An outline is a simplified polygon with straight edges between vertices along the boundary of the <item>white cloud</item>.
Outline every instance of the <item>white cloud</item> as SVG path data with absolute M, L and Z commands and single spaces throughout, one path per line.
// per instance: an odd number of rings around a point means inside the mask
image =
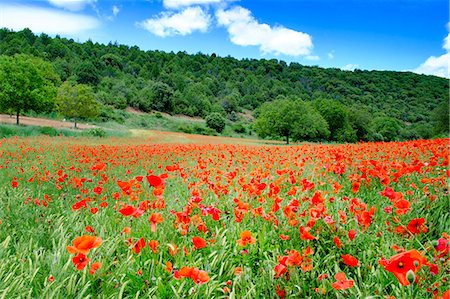
M 227 28 L 232 43 L 242 46 L 259 46 L 262 53 L 265 54 L 272 53 L 276 55 L 283 54 L 293 56 L 310 56 L 313 46 L 312 40 L 310 35 L 280 26 L 271 27 L 267 24 L 261 24 L 252 16 L 250 11 L 242 7 L 238 6 L 228 10 L 221 9 L 215 12 L 218 24 Z
M 422 74 L 433 75 L 441 77 L 450 78 L 450 72 L 449 74 L 450 64 L 450 33 L 444 39 L 442 47 L 446 52 L 446 53 L 442 55 L 437 57 L 431 56 L 423 63 L 418 67 L 411 72 Z M 446 28 L 450 29 L 450 23 L 448 23 Z
M 433 56 L 431 56 L 423 63 L 417 68 L 413 70 L 413 72 L 421 74 L 433 75 L 442 77 L 449 78 L 449 68 L 450 54 L 448 53 L 447 53 L 437 57 Z
M 163 5 L 167 8 L 173 9 L 195 5 L 200 5 L 217 4 L 222 3 L 228 1 L 220 0 L 163 0 Z
M 83 9 L 88 4 L 92 4 L 96 2 L 96 0 L 48 0 L 49 3 L 57 7 L 66 9 L 72 11 L 79 11 Z
M 0 3 L 0 28 L 5 27 L 17 31 L 27 28 L 36 33 L 44 32 L 48 34 L 75 34 L 99 27 L 100 23 L 96 18 L 85 15 L 76 14 L 68 12 L 36 7 L 19 5 L 11 5 Z
M 317 61 L 320 60 L 320 57 L 316 55 L 307 55 L 309 56 L 305 56 L 305 59 L 313 61 Z
M 330 60 L 333 59 L 334 59 L 334 50 L 332 51 L 327 54 L 327 55 Z
M 163 12 L 157 17 L 152 18 L 136 24 L 139 26 L 158 36 L 164 37 L 178 35 L 187 35 L 192 33 L 195 31 L 206 32 L 208 29 L 211 22 L 211 19 L 209 15 L 199 7 L 189 7 L 178 13 L 168 12 Z
M 117 16 L 117 15 L 120 11 L 120 9 L 116 6 L 114 5 L 112 8 L 112 12 L 114 17 Z
M 342 70 L 349 71 L 354 71 L 355 69 L 359 67 L 359 65 L 357 64 L 348 64 L 343 67 L 341 67 Z

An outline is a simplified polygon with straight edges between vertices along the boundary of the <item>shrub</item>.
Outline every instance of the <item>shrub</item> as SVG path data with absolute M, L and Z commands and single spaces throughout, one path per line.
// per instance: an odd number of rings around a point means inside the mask
M 226 121 L 224 117 L 220 114 L 216 112 L 209 114 L 206 118 L 206 123 L 207 127 L 208 127 L 216 131 L 216 132 L 221 133 L 225 127 L 226 123 Z
M 83 132 L 83 135 L 87 136 L 96 137 L 106 137 L 107 134 L 105 130 L 101 128 L 92 128 L 94 129 L 90 129 Z
M 60 134 L 58 132 L 55 128 L 51 127 L 40 127 L 39 130 L 40 133 L 46 135 L 52 136 L 56 136 Z

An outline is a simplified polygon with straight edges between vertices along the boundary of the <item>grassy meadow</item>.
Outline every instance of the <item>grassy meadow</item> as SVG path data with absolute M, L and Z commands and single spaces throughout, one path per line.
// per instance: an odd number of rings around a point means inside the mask
M 0 298 L 356 298 L 448 298 L 450 273 L 449 254 L 449 139 L 422 140 L 386 143 L 270 145 L 206 136 L 156 132 L 145 134 L 136 130 L 134 138 L 13 137 L 0 139 Z

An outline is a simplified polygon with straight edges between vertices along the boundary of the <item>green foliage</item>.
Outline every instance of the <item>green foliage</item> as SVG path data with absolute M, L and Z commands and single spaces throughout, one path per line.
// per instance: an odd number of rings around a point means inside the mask
M 399 139 L 400 133 L 402 129 L 402 128 L 399 121 L 394 118 L 390 117 L 383 116 L 381 117 L 377 117 L 373 119 L 372 124 L 373 131 L 378 134 L 382 136 L 382 140 L 385 141 L 392 141 L 398 139 Z
M 19 114 L 29 110 L 33 110 L 37 112 L 53 109 L 53 101 L 56 94 L 56 86 L 59 84 L 60 80 L 53 68 L 51 64 L 35 57 L 20 54 L 13 56 L 0 56 L 0 108 L 4 111 L 10 110 L 15 112 L 17 116 L 17 124 L 19 124 Z
M 406 72 L 374 71 L 345 71 L 304 66 L 294 62 L 290 63 L 274 59 L 238 59 L 201 54 L 189 55 L 184 52 L 143 51 L 138 48 L 112 43 L 104 45 L 90 41 L 78 43 L 73 40 L 59 37 L 52 38 L 46 34 L 36 36 L 28 29 L 16 32 L 0 28 L 0 53 L 10 56 L 20 53 L 39 57 L 50 62 L 62 80 L 91 85 L 99 102 L 123 110 L 128 106 L 147 112 L 154 110 L 174 114 L 205 117 L 215 111 L 232 121 L 240 120 L 235 114 L 243 109 L 254 110 L 280 96 L 296 97 L 308 102 L 315 102 L 319 99 L 332 99 L 333 107 L 317 108 L 329 123 L 330 139 L 342 141 L 369 140 L 375 136 L 370 123 L 372 116 L 382 115 L 396 119 L 402 127 L 397 138 L 422 138 L 430 136 L 428 129 L 417 129 L 415 125 L 420 123 L 422 128 L 434 127 L 432 135 L 446 134 L 448 130 L 448 118 L 444 111 L 449 102 L 449 83 L 446 79 L 433 76 L 427 76 Z M 34 104 L 23 110 L 38 109 Z M 441 117 L 429 113 L 435 109 Z M 441 104 L 444 110 L 436 109 Z
M 0 127 L 0 138 L 16 136 L 26 137 L 31 136 L 47 135 L 50 136 L 67 136 L 74 137 L 80 135 L 78 131 L 70 130 L 71 129 L 57 128 L 57 129 L 49 127 L 27 126 L 19 126 L 15 125 L 1 124 Z
M 362 107 L 352 106 L 349 110 L 349 115 L 348 119 L 351 126 L 354 129 L 356 136 L 357 141 L 362 140 L 366 141 L 370 140 L 371 132 L 371 127 L 372 117 L 368 110 Z
M 226 119 L 220 114 L 215 112 L 210 114 L 206 117 L 206 126 L 214 130 L 219 133 L 220 133 L 224 130 L 226 123 Z
M 94 129 L 90 129 L 83 131 L 83 135 L 85 136 L 98 137 L 105 137 L 107 136 L 107 132 L 104 129 L 100 128 L 92 128 Z
M 100 107 L 99 103 L 95 100 L 93 90 L 88 86 L 83 84 L 79 84 L 72 86 L 71 82 L 66 81 L 59 88 L 56 100 L 56 105 L 59 112 L 65 116 L 74 119 L 76 129 L 77 125 L 77 119 L 82 118 L 93 118 L 99 115 L 101 107 Z
M 356 133 L 350 125 L 349 120 L 349 114 L 347 108 L 343 104 L 338 101 L 329 99 L 318 99 L 314 101 L 314 106 L 326 121 L 328 123 L 328 127 L 330 131 L 330 138 L 331 140 L 343 142 L 348 141 L 352 142 L 356 140 Z
M 246 134 L 247 133 L 247 129 L 245 125 L 243 123 L 239 122 L 235 124 L 234 124 L 232 128 L 234 132 L 242 134 Z
M 254 124 L 254 128 L 258 135 L 262 137 L 285 137 L 288 144 L 291 137 L 294 141 L 305 140 L 320 140 L 328 137 L 330 133 L 328 129 L 328 125 L 324 118 L 314 108 L 309 102 L 305 102 L 298 99 L 291 99 L 281 98 L 269 103 L 267 103 L 262 106 L 258 117 Z
M 449 123 L 450 115 L 450 107 L 449 102 L 442 102 L 433 110 L 431 115 L 433 124 L 434 126 L 434 133 L 437 134 L 444 133 L 448 135 L 450 132 L 450 127 Z

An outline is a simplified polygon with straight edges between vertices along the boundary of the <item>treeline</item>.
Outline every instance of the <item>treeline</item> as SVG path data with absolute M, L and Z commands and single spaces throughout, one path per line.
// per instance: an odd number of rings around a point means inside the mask
M 45 34 L 36 35 L 27 29 L 17 32 L 0 28 L 0 54 L 10 56 L 17 54 L 25 54 L 40 58 L 51 63 L 61 82 L 67 81 L 90 86 L 101 105 L 101 118 L 120 120 L 121 114 L 114 111 L 131 107 L 144 111 L 155 110 L 172 114 L 206 117 L 213 113 L 218 113 L 232 121 L 237 121 L 242 110 L 256 111 L 264 104 L 284 97 L 295 98 L 310 103 L 328 121 L 333 118 L 333 111 L 319 103 L 313 104 L 318 100 L 334 103 L 338 110 L 342 108 L 349 119 L 345 121 L 349 134 L 327 134 L 327 139 L 345 141 L 380 139 L 384 140 L 426 138 L 448 132 L 448 121 L 449 81 L 440 77 L 420 75 L 408 72 L 374 71 L 343 71 L 339 69 L 312 67 L 276 60 L 237 59 L 230 57 L 220 57 L 202 54 L 189 55 L 184 52 L 143 51 L 136 46 L 129 46 L 112 43 L 105 45 L 89 41 L 82 43 L 57 36 L 53 38 Z M 387 132 L 383 130 L 388 122 L 397 129 Z M 367 126 L 359 129 L 352 118 L 360 117 L 359 123 Z

